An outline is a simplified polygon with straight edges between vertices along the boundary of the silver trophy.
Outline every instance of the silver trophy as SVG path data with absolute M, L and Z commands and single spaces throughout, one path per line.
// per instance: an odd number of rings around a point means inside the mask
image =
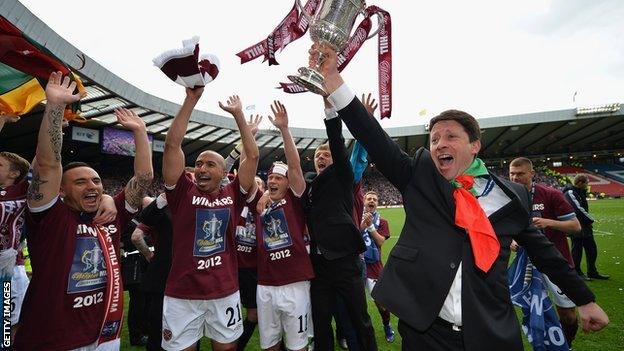
M 358 14 L 366 15 L 365 11 L 366 5 L 364 0 L 324 0 L 322 5 L 319 8 L 314 19 L 308 14 L 305 11 L 299 0 L 295 1 L 299 7 L 301 12 L 307 19 L 311 23 L 310 28 L 310 36 L 313 41 L 319 44 L 328 46 L 338 53 L 342 51 L 348 42 L 351 32 Z M 317 94 L 326 95 L 324 88 L 324 77 L 317 71 L 323 61 L 322 55 L 319 56 L 315 69 L 307 67 L 300 67 L 298 71 L 299 75 L 289 75 L 288 78 L 293 82 Z M 367 37 L 372 38 L 378 31 L 378 29 Z M 379 27 L 384 25 L 380 22 Z M 381 22 L 382 16 L 379 16 Z

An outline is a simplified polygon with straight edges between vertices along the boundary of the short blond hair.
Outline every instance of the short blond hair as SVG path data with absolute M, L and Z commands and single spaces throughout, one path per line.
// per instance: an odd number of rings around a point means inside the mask
M 379 200 L 379 196 L 377 192 L 372 190 L 368 191 L 364 194 L 364 198 L 365 197 L 369 195 L 375 195 Z

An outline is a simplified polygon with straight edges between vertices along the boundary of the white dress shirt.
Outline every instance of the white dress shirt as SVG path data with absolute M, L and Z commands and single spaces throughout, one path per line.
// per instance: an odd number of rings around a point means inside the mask
M 462 326 L 461 283 L 463 266 L 461 261 L 454 279 L 444 303 L 440 312 L 439 317 L 455 325 Z M 480 205 L 488 217 L 506 204 L 512 200 L 493 182 L 493 189 L 477 199 Z M 483 194 L 488 183 L 488 179 L 480 177 L 475 178 L 474 188 L 478 194 Z

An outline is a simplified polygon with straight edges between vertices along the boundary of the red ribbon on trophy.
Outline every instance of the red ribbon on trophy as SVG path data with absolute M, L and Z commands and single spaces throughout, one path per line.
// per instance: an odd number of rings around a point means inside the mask
M 241 64 L 251 61 L 261 56 L 265 56 L 263 62 L 268 60 L 268 65 L 279 65 L 275 58 L 275 54 L 277 50 L 283 50 L 287 45 L 303 36 L 308 29 L 309 23 L 305 16 L 300 16 L 296 3 L 286 16 L 267 38 L 243 50 L 236 54 L 241 60 Z M 304 8 L 308 13 L 314 13 L 316 10 L 321 0 L 308 0 Z
M 390 14 L 386 11 L 376 6 L 369 6 L 366 10 L 369 15 L 377 14 L 383 18 L 382 25 L 379 30 L 378 35 L 378 81 L 379 95 L 380 115 L 382 119 L 391 117 L 392 101 L 392 64 L 391 19 Z
M 378 33 L 378 78 L 380 113 L 382 119 L 391 116 L 392 100 L 392 66 L 391 43 L 391 18 L 388 12 L 376 6 L 370 6 L 365 9 L 367 15 L 360 23 L 349 40 L 346 46 L 338 55 L 338 70 L 341 71 L 345 68 L 368 38 L 372 25 L 371 16 L 376 15 L 380 17 L 380 27 Z M 264 61 L 268 61 L 269 66 L 278 64 L 275 58 L 276 50 L 282 50 L 290 43 L 302 37 L 308 29 L 309 23 L 305 15 L 300 14 L 296 3 L 288 14 L 266 39 L 236 54 L 241 60 L 241 65 L 263 55 Z M 280 82 L 278 88 L 287 93 L 298 93 L 307 92 L 308 90 L 294 83 L 286 83 Z M 321 0 L 308 0 L 303 10 L 307 13 L 315 13 Z
M 371 23 L 370 18 L 365 18 L 356 29 L 353 36 L 349 38 L 349 40 L 344 50 L 337 55 L 338 71 L 341 72 L 351 60 L 367 38 L 371 28 Z M 287 93 L 300 93 L 307 92 L 308 90 L 294 83 L 284 83 L 280 82 L 280 87 L 277 89 L 283 89 Z
M 378 34 L 378 81 L 380 112 L 381 119 L 391 117 L 392 101 L 392 77 L 391 32 L 391 18 L 388 12 L 376 6 L 371 6 L 366 9 L 367 17 L 359 24 L 344 50 L 338 54 L 338 71 L 341 72 L 348 64 L 359 50 L 367 38 L 371 28 L 371 16 L 378 14 L 382 19 Z M 278 89 L 282 89 L 284 92 L 293 94 L 307 92 L 308 90 L 294 83 L 286 83 L 280 82 Z

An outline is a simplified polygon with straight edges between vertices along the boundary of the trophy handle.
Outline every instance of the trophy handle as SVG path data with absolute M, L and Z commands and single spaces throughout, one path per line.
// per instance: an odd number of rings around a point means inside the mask
M 313 20 L 313 19 L 305 10 L 303 6 L 300 1 L 301 0 L 296 0 L 295 2 L 301 13 L 308 21 L 311 24 Z
M 373 13 L 378 16 L 378 26 L 367 38 L 367 40 L 373 37 L 377 34 L 384 24 L 385 21 L 383 16 L 381 13 L 377 12 Z M 296 0 L 298 1 L 300 0 Z

